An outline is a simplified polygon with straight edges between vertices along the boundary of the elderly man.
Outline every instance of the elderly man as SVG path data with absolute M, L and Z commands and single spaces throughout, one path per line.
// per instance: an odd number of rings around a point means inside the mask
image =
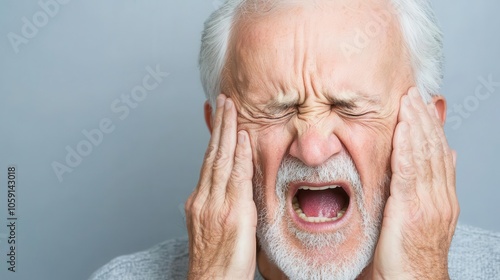
M 211 136 L 198 184 L 185 204 L 189 239 L 168 241 L 148 251 L 117 259 L 94 274 L 93 279 L 323 279 L 449 279 L 500 279 L 500 235 L 464 226 L 456 227 L 459 210 L 455 186 L 456 154 L 449 148 L 443 129 L 446 113 L 445 99 L 437 93 L 441 78 L 441 35 L 427 1 L 391 0 L 331 0 L 301 1 L 229 0 L 207 20 L 203 34 L 200 61 L 202 81 L 206 92 L 205 117 Z

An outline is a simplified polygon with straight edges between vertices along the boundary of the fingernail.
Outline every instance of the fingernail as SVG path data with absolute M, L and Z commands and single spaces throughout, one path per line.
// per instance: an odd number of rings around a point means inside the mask
M 224 104 L 224 98 L 222 94 L 219 94 L 216 101 L 216 106 L 219 108 L 223 106 Z
M 245 133 L 243 131 L 239 131 L 238 134 L 238 144 L 244 144 L 245 142 Z
M 230 99 L 226 99 L 225 102 L 225 109 L 227 110 L 231 109 L 232 105 L 232 101 Z

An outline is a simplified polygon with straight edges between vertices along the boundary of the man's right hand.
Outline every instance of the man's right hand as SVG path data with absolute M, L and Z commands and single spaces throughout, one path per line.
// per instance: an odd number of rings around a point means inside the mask
M 256 238 L 257 212 L 253 197 L 252 183 L 253 171 L 252 155 L 249 137 L 247 132 L 242 130 L 237 133 L 237 113 L 233 101 L 222 94 L 217 98 L 217 105 L 210 142 L 205 155 L 198 185 L 185 204 L 186 220 L 189 238 L 190 261 L 188 279 L 253 279 L 256 265 Z

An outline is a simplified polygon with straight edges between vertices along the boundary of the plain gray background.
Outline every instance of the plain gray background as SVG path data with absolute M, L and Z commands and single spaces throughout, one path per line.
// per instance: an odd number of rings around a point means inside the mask
M 203 120 L 202 108 L 204 99 L 197 68 L 200 35 L 203 22 L 220 2 L 211 0 L 169 1 L 117 1 L 72 1 L 59 5 L 59 9 L 34 36 L 18 46 L 17 54 L 7 36 L 11 31 L 22 37 L 23 17 L 33 23 L 33 17 L 43 24 L 42 8 L 37 1 L 1 0 L 0 9 L 0 165 L 0 279 L 85 279 L 96 269 L 116 256 L 142 250 L 166 239 L 185 235 L 183 212 L 179 209 L 197 182 L 204 151 L 209 135 Z M 454 121 L 446 125 L 450 145 L 458 151 L 457 187 L 462 210 L 460 218 L 461 222 L 500 232 L 500 186 L 498 182 L 500 147 L 499 121 L 500 86 L 493 87 L 490 95 L 480 100 L 474 95 L 482 77 L 500 83 L 500 2 L 492 0 L 473 1 L 441 0 L 434 3 L 445 38 L 446 70 L 442 92 L 448 99 L 450 110 L 456 105 L 466 106 L 462 114 L 452 110 L 448 117 Z M 18 166 L 17 207 L 17 273 L 7 272 L 6 259 L 6 168 L 11 164 Z M 63 182 L 59 181 L 52 167 L 54 161 L 65 163 L 66 145 L 75 149 L 79 142 L 86 139 L 81 130 L 96 129 L 103 118 L 109 118 L 115 127 L 71 172 L 63 174 Z M 122 95 L 129 95 L 148 73 L 146 66 L 170 73 L 156 89 L 152 90 L 123 120 L 110 107 Z

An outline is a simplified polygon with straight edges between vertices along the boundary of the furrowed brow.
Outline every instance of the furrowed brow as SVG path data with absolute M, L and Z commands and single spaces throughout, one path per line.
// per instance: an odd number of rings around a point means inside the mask
M 331 96 L 327 96 L 328 99 L 334 106 L 347 109 L 354 109 L 358 107 L 358 104 L 363 103 L 367 103 L 371 105 L 379 105 L 380 103 L 380 98 L 368 95 L 361 93 L 349 93 L 350 96 L 341 97 Z
M 348 99 L 344 99 L 333 97 L 328 97 L 329 102 L 334 106 L 337 107 L 348 109 L 353 109 L 357 107 L 356 102 L 359 99 L 354 98 Z

